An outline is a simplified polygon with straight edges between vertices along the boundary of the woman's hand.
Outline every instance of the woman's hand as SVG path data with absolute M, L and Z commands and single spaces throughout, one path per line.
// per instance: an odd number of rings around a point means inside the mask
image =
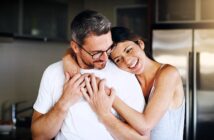
M 65 82 L 63 87 L 63 91 L 62 95 L 60 99 L 61 103 L 63 103 L 63 105 L 66 111 L 71 105 L 72 105 L 78 102 L 82 96 L 83 96 L 81 91 L 81 87 L 85 87 L 85 83 L 84 81 L 85 77 L 87 77 L 90 75 L 88 74 L 82 74 L 82 75 L 78 73 L 79 74 L 75 74 L 72 78 L 68 73 L 66 73 Z
M 71 77 L 75 74 L 80 73 L 80 69 L 77 63 L 76 62 L 74 57 L 72 57 L 74 54 L 72 49 L 70 48 L 68 49 L 67 49 L 65 54 L 62 60 L 63 60 L 63 63 L 64 73 L 69 73 L 69 74 Z
M 105 87 L 105 80 L 100 80 L 99 84 L 98 82 L 97 84 L 96 78 L 93 74 L 89 77 L 85 77 L 85 80 L 86 88 L 81 88 L 81 91 L 83 95 L 90 105 L 93 110 L 98 116 L 100 120 L 104 119 L 105 116 L 111 114 L 111 110 L 112 106 L 115 96 L 115 91 L 112 89 L 110 89 L 110 91 L 109 96 L 106 92 Z

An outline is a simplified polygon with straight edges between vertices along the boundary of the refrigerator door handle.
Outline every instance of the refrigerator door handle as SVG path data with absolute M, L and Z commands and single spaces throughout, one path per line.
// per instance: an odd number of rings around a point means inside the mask
M 197 84 L 198 86 L 197 82 L 198 84 L 197 77 L 197 73 L 198 69 L 197 65 L 199 65 L 199 57 L 200 53 L 198 52 L 194 52 L 193 61 L 194 64 L 193 67 L 194 65 L 193 70 L 193 139 L 196 140 L 197 136 L 197 87 L 198 89 Z
M 186 89 L 185 87 L 186 93 L 185 91 L 186 95 L 185 93 L 186 106 L 185 121 L 186 125 L 185 123 L 185 140 L 189 140 L 190 136 L 190 123 L 191 125 L 190 120 L 190 99 L 191 101 L 190 97 L 191 99 L 190 92 L 191 94 L 190 89 L 190 78 L 191 80 L 190 74 L 190 70 L 192 66 L 191 67 L 192 63 L 191 60 L 193 52 L 192 54 L 192 52 L 188 52 L 187 65 L 187 72 L 186 85 Z

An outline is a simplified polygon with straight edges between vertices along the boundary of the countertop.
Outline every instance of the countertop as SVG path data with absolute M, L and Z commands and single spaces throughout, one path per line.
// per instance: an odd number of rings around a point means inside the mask
M 0 134 L 0 140 L 29 140 L 33 139 L 31 137 L 31 133 L 30 128 L 23 127 L 19 127 L 13 130 L 8 134 Z

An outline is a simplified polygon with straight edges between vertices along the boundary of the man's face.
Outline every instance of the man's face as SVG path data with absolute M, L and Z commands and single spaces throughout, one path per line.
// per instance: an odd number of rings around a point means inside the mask
M 108 56 L 106 52 L 105 51 L 109 50 L 113 42 L 112 43 L 111 34 L 109 31 L 107 34 L 105 34 L 98 36 L 93 35 L 93 34 L 89 36 L 84 40 L 84 44 L 80 47 L 78 48 L 79 50 L 77 54 L 77 59 L 79 64 L 81 68 L 88 68 L 103 69 L 105 66 L 108 59 Z M 100 56 L 101 57 L 95 58 L 92 56 L 102 52 Z

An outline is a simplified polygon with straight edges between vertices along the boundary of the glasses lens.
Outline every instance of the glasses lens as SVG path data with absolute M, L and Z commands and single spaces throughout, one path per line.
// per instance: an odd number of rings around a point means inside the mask
M 107 53 L 108 56 L 111 54 L 112 50 L 113 49 L 109 48 L 106 53 Z
M 98 59 L 102 56 L 103 52 L 99 52 L 99 53 L 94 54 L 92 58 L 94 59 Z
M 111 53 L 112 52 L 112 48 L 109 48 L 108 50 L 101 52 L 99 52 L 93 55 L 92 58 L 95 59 L 99 59 L 103 54 L 103 53 L 107 52 L 106 53 L 108 57 Z

